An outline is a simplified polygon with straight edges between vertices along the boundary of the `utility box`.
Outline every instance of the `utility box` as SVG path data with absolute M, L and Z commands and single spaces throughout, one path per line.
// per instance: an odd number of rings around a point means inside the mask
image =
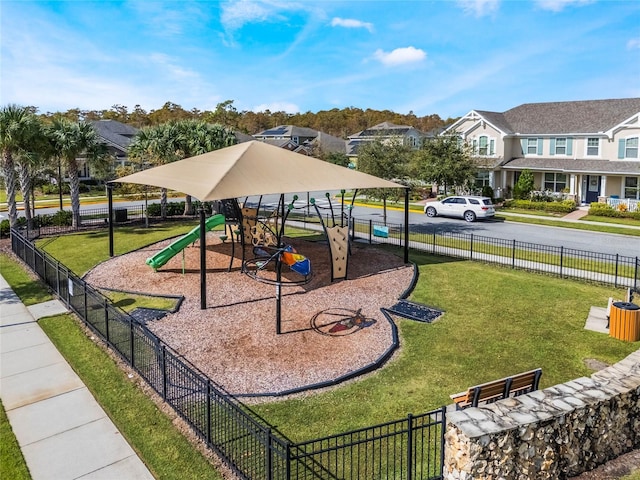
M 114 222 L 117 223 L 122 223 L 127 221 L 128 219 L 128 214 L 127 209 L 115 209 L 114 212 Z
M 615 338 L 626 341 L 635 342 L 640 340 L 640 306 L 629 302 L 615 302 L 611 304 L 610 312 L 609 335 Z

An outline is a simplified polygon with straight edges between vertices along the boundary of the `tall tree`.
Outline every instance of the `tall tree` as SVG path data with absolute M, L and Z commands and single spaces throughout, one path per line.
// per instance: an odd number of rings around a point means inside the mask
M 139 130 L 129 147 L 128 152 L 128 158 L 139 163 L 142 169 L 152 166 L 157 166 L 172 162 L 178 159 L 177 154 L 178 149 L 176 143 L 178 136 L 178 132 L 174 123 L 161 124 L 145 127 Z M 166 218 L 167 196 L 167 189 L 161 188 L 161 217 Z
M 157 166 L 222 148 L 236 143 L 236 138 L 232 129 L 198 120 L 189 119 L 175 122 L 170 122 L 141 129 L 136 136 L 129 148 L 129 158 L 140 163 L 143 168 L 150 165 Z M 166 210 L 167 194 L 166 189 L 161 189 L 161 215 L 166 217 Z M 192 214 L 191 197 L 187 195 L 185 203 L 185 214 Z
M 26 153 L 36 134 L 38 122 L 36 118 L 28 107 L 23 107 L 11 104 L 4 107 L 0 110 L 0 148 L 1 152 L 0 167 L 4 176 L 10 225 L 14 226 L 17 221 L 16 186 L 16 171 L 15 158 L 20 155 Z
M 80 201 L 79 178 L 79 166 L 78 159 L 82 154 L 86 161 L 90 163 L 106 156 L 106 147 L 99 142 L 97 135 L 92 125 L 84 122 L 75 122 L 62 118 L 54 120 L 48 131 L 56 157 L 63 162 L 69 179 L 73 226 L 77 228 L 80 224 Z
M 389 180 L 404 180 L 407 174 L 407 170 L 411 155 L 411 148 L 403 143 L 401 138 L 383 141 L 378 139 L 371 142 L 367 142 L 359 147 L 357 163 L 358 170 L 375 176 Z M 363 192 L 366 194 L 383 200 L 383 219 L 385 226 L 387 222 L 387 198 L 399 197 L 399 193 L 393 189 L 374 189 Z
M 178 136 L 176 140 L 176 159 L 181 159 L 205 153 L 232 145 L 237 141 L 232 129 L 219 124 L 211 124 L 198 120 L 184 120 L 176 123 L 176 127 Z M 188 215 L 193 214 L 191 200 L 191 196 L 186 194 L 184 215 Z
M 456 136 L 439 136 L 432 138 L 426 139 L 419 150 L 415 152 L 412 162 L 412 171 L 417 178 L 428 182 L 434 183 L 439 186 L 443 186 L 446 193 L 450 187 L 460 189 L 468 187 L 474 181 L 477 169 L 472 160 L 471 147 Z

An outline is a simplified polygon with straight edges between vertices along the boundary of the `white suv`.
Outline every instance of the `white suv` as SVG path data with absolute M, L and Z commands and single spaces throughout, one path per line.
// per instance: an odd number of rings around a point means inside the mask
M 489 218 L 495 215 L 494 207 L 490 198 L 478 196 L 453 196 L 442 200 L 443 201 L 430 202 L 425 205 L 424 211 L 427 216 L 434 217 L 439 215 L 463 218 L 468 222 L 472 222 L 479 218 Z

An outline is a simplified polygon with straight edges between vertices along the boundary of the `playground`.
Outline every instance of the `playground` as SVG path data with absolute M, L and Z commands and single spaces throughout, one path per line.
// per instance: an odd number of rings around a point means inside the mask
M 96 287 L 159 295 L 181 295 L 185 297 L 178 311 L 147 323 L 150 329 L 204 373 L 233 394 L 253 396 L 281 394 L 327 382 L 334 382 L 372 365 L 388 353 L 394 342 L 393 326 L 380 309 L 392 306 L 413 281 L 413 266 L 404 264 L 401 258 L 379 249 L 352 244 L 348 280 L 331 282 L 331 268 L 327 242 L 287 238 L 287 243 L 309 259 L 313 267 L 313 276 L 307 284 L 282 286 L 282 334 L 276 334 L 275 285 L 260 282 L 241 272 L 241 261 L 238 249 L 230 272 L 231 243 L 222 241 L 217 232 L 207 232 L 207 309 L 200 309 L 200 251 L 198 243 L 187 247 L 156 271 L 145 262 L 177 239 L 168 240 L 131 253 L 110 259 L 91 270 L 84 279 Z M 301 276 L 284 265 L 282 271 L 283 282 L 294 281 Z

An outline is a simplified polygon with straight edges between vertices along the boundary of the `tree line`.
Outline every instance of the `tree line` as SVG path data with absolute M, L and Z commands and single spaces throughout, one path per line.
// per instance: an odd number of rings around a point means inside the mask
M 114 157 L 110 155 L 88 120 L 60 114 L 49 117 L 36 115 L 34 108 L 9 105 L 0 109 L 0 172 L 5 182 L 10 225 L 14 226 L 17 220 L 16 193 L 18 186 L 22 191 L 26 221 L 31 223 L 34 195 L 33 180 L 44 175 L 55 176 L 53 169 L 57 166 L 58 189 L 61 193 L 63 168 L 69 182 L 72 210 L 72 226 L 79 227 L 80 221 L 79 157 L 90 164 L 94 174 L 101 171 L 104 179 L 121 177 L 139 169 L 160 165 L 225 147 L 237 143 L 236 128 L 224 123 L 216 123 L 194 118 L 172 118 L 162 123 L 142 127 L 132 141 L 128 154 L 132 165 L 111 172 Z M 426 138 L 418 150 L 406 145 L 401 138 L 373 140 L 361 146 L 358 153 L 358 170 L 383 178 L 400 182 L 410 187 L 416 182 L 428 182 L 449 188 L 468 189 L 472 186 L 476 170 L 472 160 L 470 148 L 457 137 L 437 136 Z M 330 162 L 346 165 L 349 159 L 342 153 L 337 157 L 313 151 L 314 156 Z M 366 193 L 384 201 L 386 214 L 386 201 L 393 192 L 387 191 L 371 191 Z M 166 208 L 166 190 L 162 190 L 162 213 Z M 191 202 L 188 196 L 184 212 L 189 214 Z M 231 103 L 225 103 L 222 109 L 228 111 Z
M 40 115 L 45 118 L 63 117 L 73 121 L 115 120 L 139 128 L 166 123 L 170 121 L 189 120 L 201 120 L 207 123 L 224 125 L 237 131 L 252 135 L 264 130 L 280 125 L 292 125 L 314 129 L 341 138 L 346 138 L 350 135 L 386 121 L 401 125 L 408 125 L 426 133 L 438 130 L 456 120 L 451 118 L 443 119 L 438 115 L 417 116 L 412 112 L 402 114 L 387 110 L 362 109 L 354 107 L 344 108 L 292 114 L 282 111 L 272 112 L 268 110 L 256 112 L 246 110 L 238 111 L 231 99 L 217 104 L 215 110 L 184 109 L 181 105 L 168 101 L 159 109 L 147 111 L 137 104 L 131 109 L 122 105 L 115 105 L 107 110 L 91 110 L 71 109 L 64 112 L 48 112 Z M 32 113 L 37 113 L 37 107 L 28 107 Z

